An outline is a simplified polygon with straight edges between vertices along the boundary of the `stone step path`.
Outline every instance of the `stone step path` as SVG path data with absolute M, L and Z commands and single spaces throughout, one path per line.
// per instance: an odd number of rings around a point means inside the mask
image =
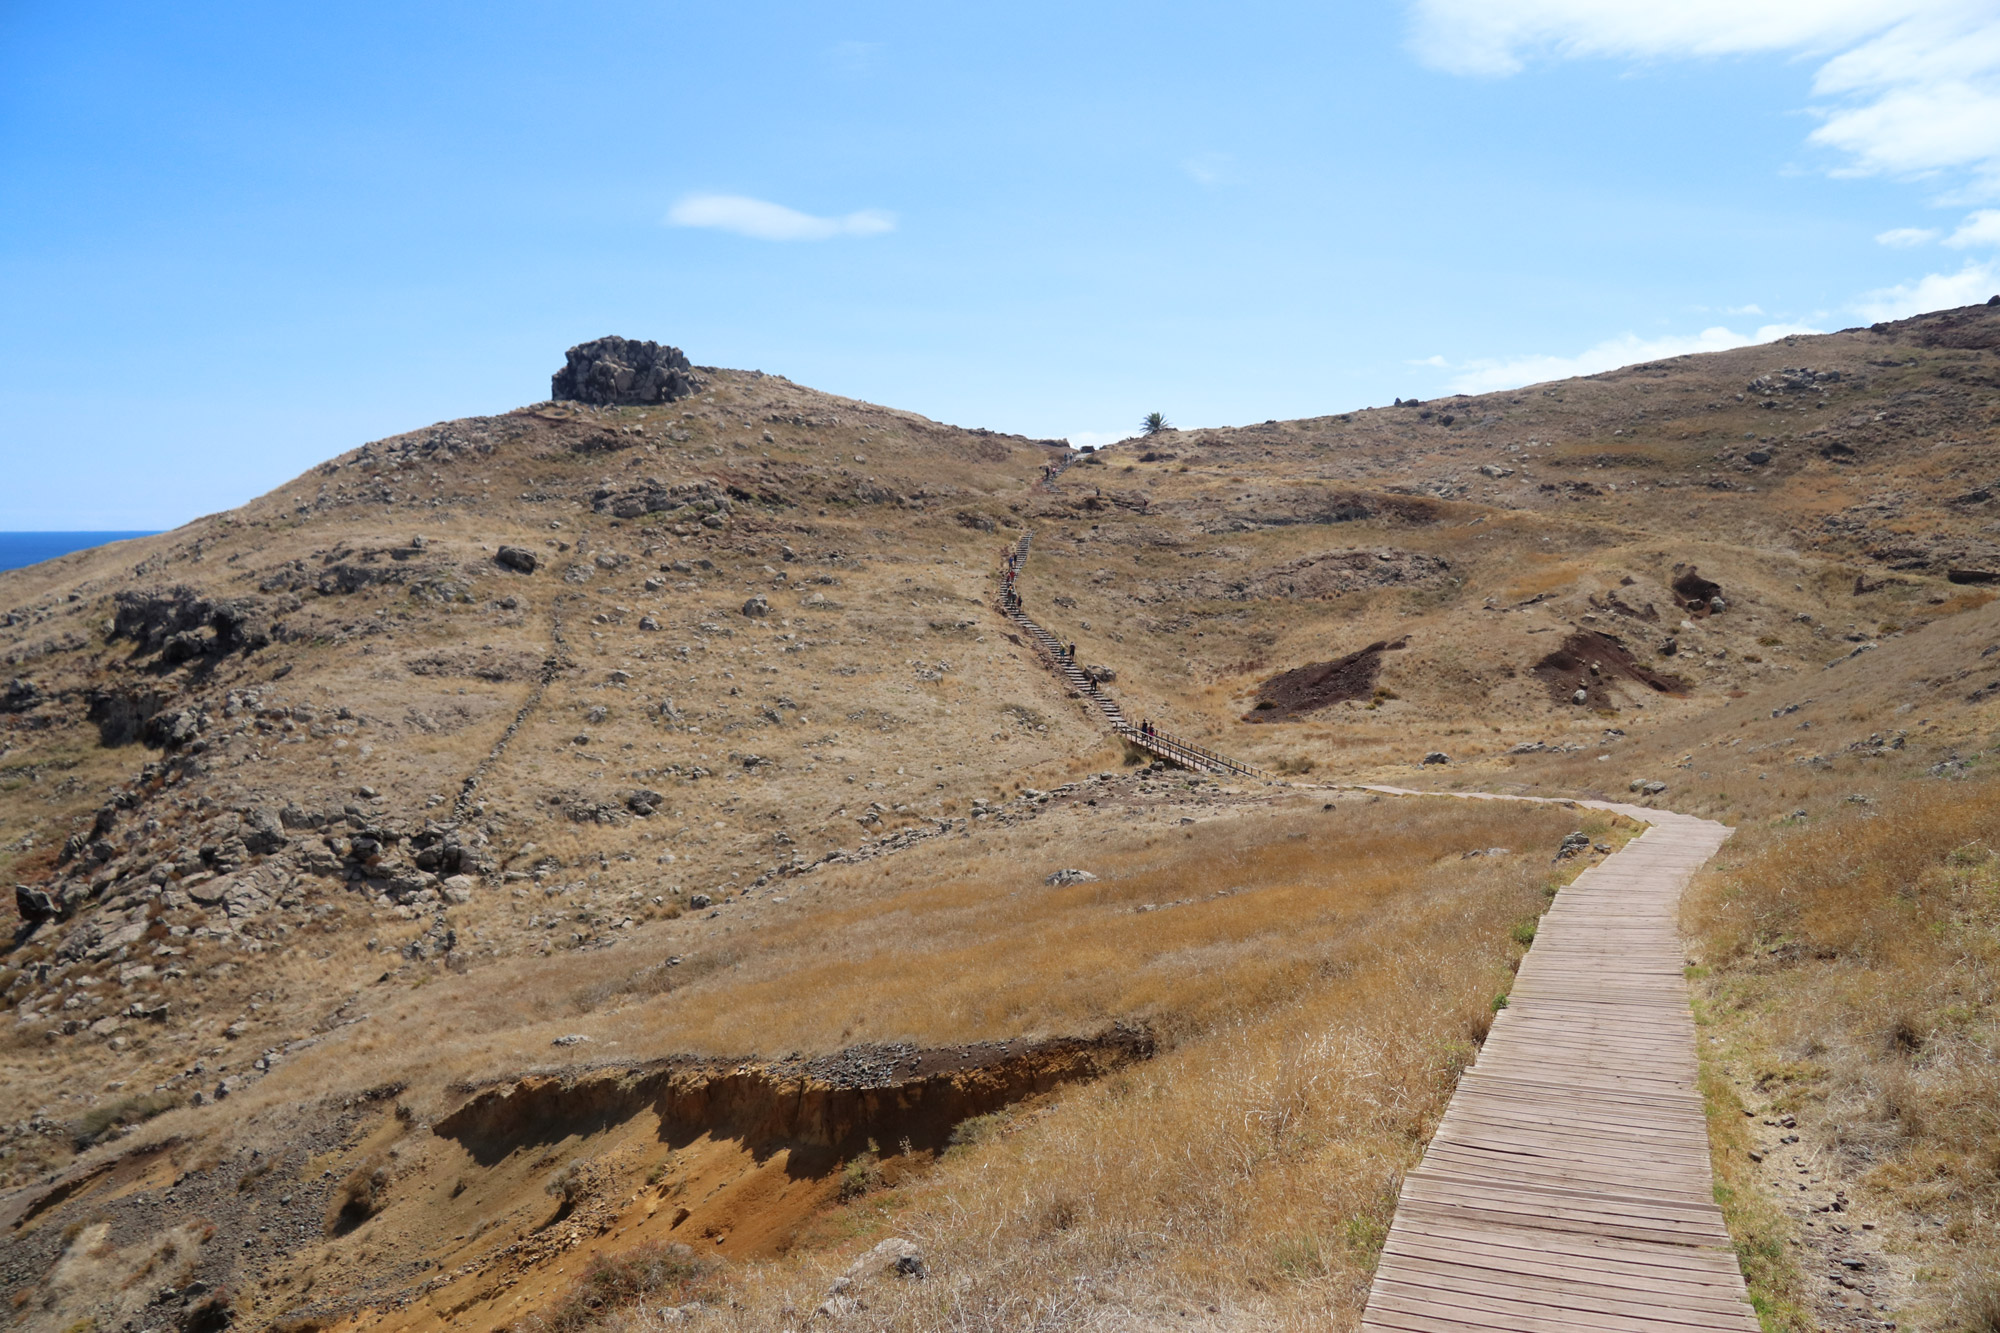
M 1612 811 L 1650 825 L 1642 835 L 1562 889 L 1552 903 L 1474 1066 L 1464 1074 L 1419 1167 L 1406 1179 L 1370 1292 L 1361 1328 L 1378 1333 L 1695 1333 L 1700 1330 L 1758 1331 L 1732 1244 L 1715 1201 L 1676 911 L 1682 888 L 1731 834 L 1724 825 L 1666 811 L 1606 802 L 1564 802 Z M 1366 787 L 1387 794 L 1420 795 L 1393 787 Z M 1464 793 L 1467 799 L 1538 799 Z
M 1133 724 L 1099 683 L 1072 660 L 1067 645 L 1024 613 L 1013 580 L 1024 566 L 1031 547 L 1032 531 L 1016 541 L 1001 566 L 1002 593 L 997 609 L 1027 636 L 1045 665 L 1063 679 L 1073 696 L 1092 700 L 1114 733 L 1134 747 L 1187 769 L 1225 776 L 1239 776 L 1268 780 L 1271 776 L 1262 770 L 1228 758 L 1178 736 Z
M 1073 451 L 1067 451 L 1053 463 L 1045 465 L 1042 483 L 1043 487 L 1051 492 L 1055 491 L 1055 484 L 1062 474 L 1080 455 Z

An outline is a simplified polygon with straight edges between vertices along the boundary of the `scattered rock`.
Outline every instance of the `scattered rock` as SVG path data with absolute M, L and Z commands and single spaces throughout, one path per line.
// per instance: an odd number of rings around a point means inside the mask
M 695 909 L 703 909 L 712 906 L 713 900 L 709 894 L 703 893 L 695 893 L 689 898 L 690 906 Z
M 1098 878 L 1094 873 L 1075 868 L 1064 868 L 1053 872 L 1045 877 L 1045 886 L 1066 886 L 1089 882 L 1095 882 Z
M 1580 831 L 1574 831 L 1564 837 L 1556 854 L 1555 860 L 1569 859 L 1589 849 L 1591 845 L 1590 836 Z
M 1656 780 L 1634 779 L 1629 784 L 1629 790 L 1647 795 L 1659 795 L 1667 790 L 1667 784 Z
M 569 1034 L 553 1038 L 551 1044 L 558 1047 L 568 1047 L 586 1043 L 591 1040 L 587 1035 L 579 1034 Z
M 763 617 L 769 614 L 769 601 L 764 595 L 755 595 L 746 600 L 741 609 L 742 614 L 748 617 Z
M 494 558 L 497 564 L 524 574 L 532 574 L 536 571 L 539 561 L 535 552 L 523 547 L 503 544 L 497 551 Z
M 1424 765 L 1444 765 L 1450 762 L 1448 755 L 1440 751 L 1433 751 L 1425 754 L 1421 762 Z

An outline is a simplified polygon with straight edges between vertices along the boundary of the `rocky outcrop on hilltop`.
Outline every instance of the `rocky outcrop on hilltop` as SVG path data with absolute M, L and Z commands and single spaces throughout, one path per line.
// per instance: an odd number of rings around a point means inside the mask
M 690 397 L 703 387 L 682 350 L 650 341 L 636 341 L 613 335 L 569 348 L 565 367 L 552 375 L 551 398 L 561 401 L 578 401 L 595 405 L 643 405 L 667 403 Z

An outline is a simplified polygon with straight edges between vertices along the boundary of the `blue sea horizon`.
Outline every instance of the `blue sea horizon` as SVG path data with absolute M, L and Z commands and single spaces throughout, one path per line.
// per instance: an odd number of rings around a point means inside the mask
M 77 551 L 139 537 L 155 535 L 155 531 L 78 531 L 0 532 L 0 571 L 25 567 Z

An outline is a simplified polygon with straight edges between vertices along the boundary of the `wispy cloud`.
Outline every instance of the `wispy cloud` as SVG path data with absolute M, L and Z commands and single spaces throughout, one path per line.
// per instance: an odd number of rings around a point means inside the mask
M 1443 356 L 1434 354 L 1428 357 L 1407 360 L 1406 364 L 1443 368 L 1448 367 L 1449 363 Z
M 836 72 L 851 77 L 861 77 L 876 73 L 884 46 L 878 42 L 848 40 L 837 42 L 826 51 L 826 59 Z
M 1839 174 L 1921 176 L 1961 171 L 1971 176 L 1975 195 L 2000 194 L 2000 15 L 1987 0 L 1679 0 L 1669 5 L 1635 5 L 1626 0 L 1413 0 L 1411 45 L 1422 61 L 1447 72 L 1498 77 L 1519 73 L 1532 59 L 1668 59 L 1773 54 L 1821 59 L 1813 84 L 1820 122 L 1808 141 L 1844 155 Z
M 1766 313 L 1758 304 L 1752 303 L 1740 306 L 1724 308 L 1723 313 L 1736 316 L 1747 315 L 1756 315 L 1761 316 Z
M 880 210 L 863 210 L 836 217 L 815 216 L 777 204 L 741 195 L 697 194 L 682 199 L 668 212 L 667 221 L 675 226 L 711 228 L 763 240 L 780 241 L 824 240 L 844 236 L 872 236 L 895 230 L 895 216 Z
M 1944 243 L 1954 248 L 1978 247 L 2000 247 L 2000 209 L 1985 209 L 1969 215 Z
M 1894 320 L 1925 312 L 1979 303 L 2000 292 L 2000 264 L 1969 261 L 1956 274 L 1931 274 L 1911 282 L 1866 293 L 1855 303 L 1854 310 L 1870 321 Z
M 1889 229 L 1879 234 L 1874 238 L 1879 244 L 1893 248 L 1911 248 L 1930 243 L 1938 239 L 1940 233 L 1937 229 L 1908 227 Z
M 1645 339 L 1629 333 L 1600 343 L 1574 356 L 1539 354 L 1497 359 L 1476 359 L 1459 364 L 1448 387 L 1451 392 L 1482 393 L 1601 372 L 1623 366 L 1694 353 L 1719 351 L 1773 341 L 1789 334 L 1815 333 L 1821 331 L 1804 325 L 1769 324 L 1747 334 L 1716 326 L 1694 334 Z
M 1204 152 L 1185 159 L 1180 163 L 1182 171 L 1199 184 L 1206 186 L 1212 186 L 1223 183 L 1229 178 L 1234 159 L 1229 154 L 1216 152 Z

